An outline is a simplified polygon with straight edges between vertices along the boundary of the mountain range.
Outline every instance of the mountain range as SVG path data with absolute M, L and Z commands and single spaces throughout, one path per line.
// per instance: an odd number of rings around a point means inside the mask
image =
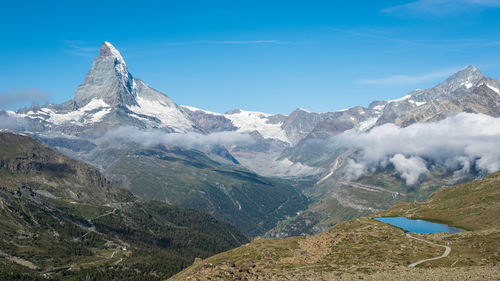
M 435 126 L 470 120 L 473 116 L 500 117 L 500 80 L 486 77 L 474 66 L 464 68 L 433 88 L 413 91 L 396 100 L 374 101 L 367 107 L 358 106 L 340 111 L 316 113 L 299 108 L 287 115 L 254 112 L 237 109 L 222 114 L 176 104 L 172 99 L 131 75 L 121 54 L 110 43 L 104 42 L 83 83 L 77 89 L 73 99 L 62 104 L 48 104 L 12 111 L 0 111 L 0 119 L 6 129 L 23 133 L 49 145 L 68 156 L 82 160 L 99 169 L 113 183 L 139 196 L 155 199 L 205 212 L 233 224 L 249 236 L 264 235 L 276 237 L 316 233 L 344 220 L 387 208 L 399 201 L 425 200 L 432 192 L 442 187 L 484 176 L 499 168 L 482 154 L 475 154 L 462 147 L 461 152 L 435 159 L 422 152 L 391 151 L 375 159 L 376 147 L 368 151 L 366 139 L 375 139 L 372 134 L 403 129 L 411 138 L 412 131 L 428 124 Z
M 370 219 L 377 216 L 397 215 L 440 221 L 472 231 L 454 235 L 431 235 L 425 238 L 441 244 L 448 243 L 461 254 L 437 263 L 445 268 L 434 276 L 457 274 L 457 278 L 475 276 L 476 272 L 447 270 L 455 265 L 471 266 L 490 277 L 497 273 L 487 265 L 498 261 L 498 203 L 498 172 L 500 165 L 499 134 L 500 120 L 500 80 L 486 77 L 474 66 L 466 67 L 434 87 L 409 93 L 398 99 L 372 102 L 366 107 L 359 106 L 339 111 L 316 113 L 299 108 L 287 115 L 247 111 L 239 109 L 218 113 L 179 104 L 131 74 L 122 56 L 109 42 L 104 42 L 81 86 L 77 87 L 74 98 L 61 104 L 34 105 L 14 111 L 0 110 L 0 273 L 0 279 L 50 280 L 163 280 L 190 266 L 171 280 L 197 279 L 285 280 L 330 278 L 361 279 L 380 271 L 395 270 L 387 279 L 399 277 L 410 262 L 436 255 L 436 248 L 405 237 L 403 231 Z M 260 236 L 284 239 L 264 239 Z

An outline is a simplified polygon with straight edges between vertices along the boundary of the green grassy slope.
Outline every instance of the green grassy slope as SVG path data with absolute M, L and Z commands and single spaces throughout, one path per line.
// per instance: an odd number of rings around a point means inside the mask
M 442 222 L 451 225 L 471 230 L 480 230 L 500 227 L 500 171 L 478 180 L 455 186 L 443 188 L 435 192 L 429 199 L 424 202 L 416 203 L 399 203 L 388 210 L 375 215 L 382 216 L 405 216 L 415 218 L 419 218 Z
M 48 148 L 26 137 L 10 134 L 0 134 L 0 280 L 35 280 L 40 278 L 54 280 L 85 280 L 88 275 L 93 280 L 162 280 L 191 264 L 196 257 L 205 257 L 230 249 L 247 242 L 247 238 L 233 226 L 215 219 L 210 215 L 146 199 L 137 199 L 128 191 L 117 188 L 106 181 L 102 175 L 90 166 L 63 156 Z M 53 168 L 53 162 L 63 169 Z

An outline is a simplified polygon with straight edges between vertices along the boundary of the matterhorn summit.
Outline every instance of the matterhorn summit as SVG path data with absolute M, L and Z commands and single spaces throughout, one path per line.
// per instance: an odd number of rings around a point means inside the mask
M 79 86 L 76 91 L 74 100 L 79 108 L 86 105 L 94 99 L 100 99 L 107 104 L 111 106 L 124 105 L 137 105 L 135 98 L 135 94 L 134 80 L 132 76 L 128 71 L 127 66 L 121 55 L 109 42 L 104 42 L 101 47 L 99 55 L 95 58 L 91 69 L 88 73 L 83 84 Z
M 152 88 L 141 80 L 133 77 L 129 72 L 125 61 L 118 50 L 110 42 L 105 42 L 101 45 L 99 55 L 94 59 L 91 69 L 87 74 L 84 81 L 76 90 L 74 99 L 60 105 L 47 105 L 43 107 L 32 108 L 18 111 L 18 115 L 39 121 L 41 125 L 68 132 L 86 132 L 92 134 L 95 130 L 123 126 L 131 126 L 143 129 L 150 128 L 160 128 L 172 132 L 183 132 L 196 131 L 187 113 L 166 95 Z

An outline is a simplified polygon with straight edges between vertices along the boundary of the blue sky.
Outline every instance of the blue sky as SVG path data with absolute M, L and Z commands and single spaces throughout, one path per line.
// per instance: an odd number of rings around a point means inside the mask
M 102 42 L 109 41 L 122 53 L 132 74 L 171 97 L 178 103 L 220 112 L 236 108 L 286 114 L 299 107 L 318 112 L 331 111 L 368 103 L 374 100 L 397 98 L 416 88 L 431 87 L 465 66 L 474 64 L 487 76 L 500 78 L 500 0 L 348 1 L 137 1 L 3 1 L 0 13 L 0 108 L 13 109 L 31 103 L 32 99 L 59 103 L 71 99 L 77 86 L 82 83 Z

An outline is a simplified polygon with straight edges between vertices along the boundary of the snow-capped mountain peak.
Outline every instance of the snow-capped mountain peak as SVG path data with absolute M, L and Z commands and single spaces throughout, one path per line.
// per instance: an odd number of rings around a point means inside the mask
M 118 60 L 121 64 L 126 65 L 124 60 L 123 58 L 117 49 L 110 43 L 106 41 L 106 42 L 103 43 L 100 48 L 100 52 L 99 56 L 112 56 Z
M 167 96 L 151 87 L 139 79 L 134 78 L 128 71 L 125 61 L 118 50 L 110 42 L 104 42 L 100 48 L 100 52 L 94 60 L 91 68 L 87 74 L 84 81 L 76 90 L 74 99 L 61 105 L 48 105 L 41 108 L 33 108 L 18 112 L 20 117 L 24 117 L 41 120 L 44 124 L 50 127 L 61 127 L 64 131 L 69 126 L 73 128 L 80 127 L 90 128 L 95 127 L 97 123 L 104 127 L 128 126 L 164 128 L 176 132 L 186 132 L 194 130 L 194 126 L 188 115 L 172 100 Z
M 135 96 L 135 84 L 132 76 L 128 71 L 126 63 L 121 55 L 109 42 L 104 42 L 101 47 L 99 55 L 95 58 L 92 66 L 85 79 L 84 83 L 79 86 L 76 91 L 74 101 L 79 108 L 84 106 L 94 99 L 101 99 L 111 106 L 126 105 L 136 105 Z
M 449 91 L 453 91 L 459 88 L 464 87 L 468 89 L 474 86 L 479 81 L 484 78 L 483 74 L 481 73 L 479 69 L 472 65 L 470 65 L 454 74 L 448 78 L 445 82 L 440 85 L 447 88 Z

